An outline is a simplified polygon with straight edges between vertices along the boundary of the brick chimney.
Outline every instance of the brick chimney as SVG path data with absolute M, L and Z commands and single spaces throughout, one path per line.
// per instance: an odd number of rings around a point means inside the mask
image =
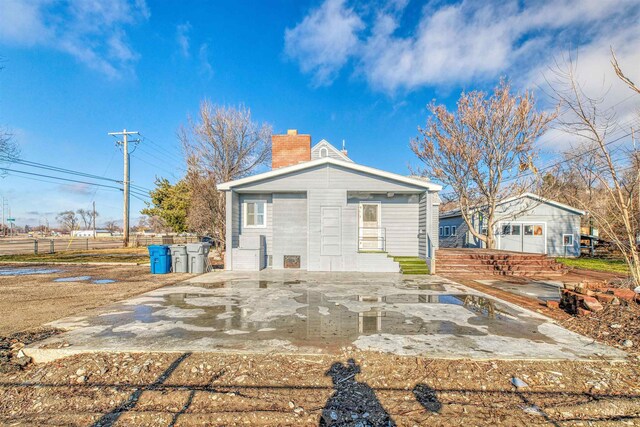
M 298 134 L 297 130 L 289 129 L 285 135 L 272 135 L 272 169 L 289 166 L 308 161 L 311 159 L 311 135 L 307 134 Z

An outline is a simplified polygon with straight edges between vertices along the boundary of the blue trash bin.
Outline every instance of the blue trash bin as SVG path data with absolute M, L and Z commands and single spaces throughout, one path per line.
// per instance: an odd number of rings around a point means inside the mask
M 150 245 L 148 249 L 150 257 L 150 268 L 152 274 L 168 274 L 171 270 L 171 257 L 170 250 L 169 246 L 165 245 Z

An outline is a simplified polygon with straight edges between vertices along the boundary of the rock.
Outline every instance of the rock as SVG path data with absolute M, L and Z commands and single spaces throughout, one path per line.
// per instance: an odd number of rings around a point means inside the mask
M 635 298 L 636 293 L 633 290 L 629 289 L 611 289 L 610 288 L 609 293 L 615 295 L 618 299 L 623 300 L 628 302 L 632 302 Z
M 618 324 L 612 324 L 611 323 L 610 328 L 614 329 L 618 329 L 622 328 L 622 325 Z
M 291 409 L 293 409 L 295 406 L 295 404 L 291 401 L 290 400 L 288 404 Z
M 584 308 L 585 308 L 591 311 L 595 312 L 603 310 L 603 306 L 602 305 L 598 300 L 594 298 L 589 296 L 585 296 L 582 301 Z
M 634 346 L 633 341 L 627 339 L 622 342 L 622 344 L 623 346 L 629 348 Z
M 300 414 L 305 411 L 304 410 L 302 407 L 298 407 L 294 409 L 293 412 L 297 414 Z
M 85 369 L 81 368 L 79 368 L 76 372 L 76 376 L 80 377 L 85 375 L 86 371 Z
M 132 369 L 132 373 L 135 375 L 139 374 L 141 372 L 142 368 L 141 366 L 136 366 Z
M 76 379 L 77 384 L 78 383 L 84 383 L 88 380 L 87 379 L 85 376 L 81 376 Z
M 511 382 L 516 388 L 528 387 L 528 384 L 516 377 L 512 377 Z
M 600 302 L 604 304 L 620 305 L 619 304 L 619 302 L 618 298 L 613 295 L 609 294 L 599 293 L 594 297 Z
M 636 294 L 640 294 L 640 286 L 639 286 L 635 288 L 634 291 Z
M 18 357 L 13 359 L 15 363 L 16 364 L 21 367 L 25 367 L 27 365 L 31 362 L 31 358 L 27 356 L 22 356 L 24 357 Z
M 557 301 L 547 300 L 546 302 L 546 306 L 549 308 L 554 309 L 558 309 L 559 307 L 559 302 Z

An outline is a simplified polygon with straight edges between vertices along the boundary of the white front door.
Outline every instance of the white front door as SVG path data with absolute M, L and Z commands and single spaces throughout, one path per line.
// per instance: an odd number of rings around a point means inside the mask
M 381 224 L 381 203 L 364 203 L 364 202 L 359 204 L 359 250 L 384 250 L 384 245 Z

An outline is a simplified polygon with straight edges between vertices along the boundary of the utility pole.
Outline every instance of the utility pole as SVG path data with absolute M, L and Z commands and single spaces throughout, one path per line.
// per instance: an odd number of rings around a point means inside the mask
M 130 196 L 129 190 L 130 182 L 129 152 L 128 143 L 130 142 L 137 143 L 141 141 L 139 139 L 130 141 L 128 139 L 128 135 L 139 135 L 139 132 L 128 131 L 125 129 L 121 132 L 111 132 L 107 135 L 116 136 L 123 135 L 123 141 L 118 141 L 117 145 L 123 144 L 124 166 L 123 191 L 124 198 L 123 219 L 123 242 L 125 247 L 127 247 L 129 243 L 129 218 Z
M 92 204 L 93 208 L 93 217 L 92 215 L 93 223 L 93 237 L 95 240 L 96 236 L 96 214 L 95 203 L 95 199 Z
M 6 222 L 5 211 L 7 207 L 8 203 L 8 202 L 4 196 L 2 196 L 2 236 L 6 238 Z

